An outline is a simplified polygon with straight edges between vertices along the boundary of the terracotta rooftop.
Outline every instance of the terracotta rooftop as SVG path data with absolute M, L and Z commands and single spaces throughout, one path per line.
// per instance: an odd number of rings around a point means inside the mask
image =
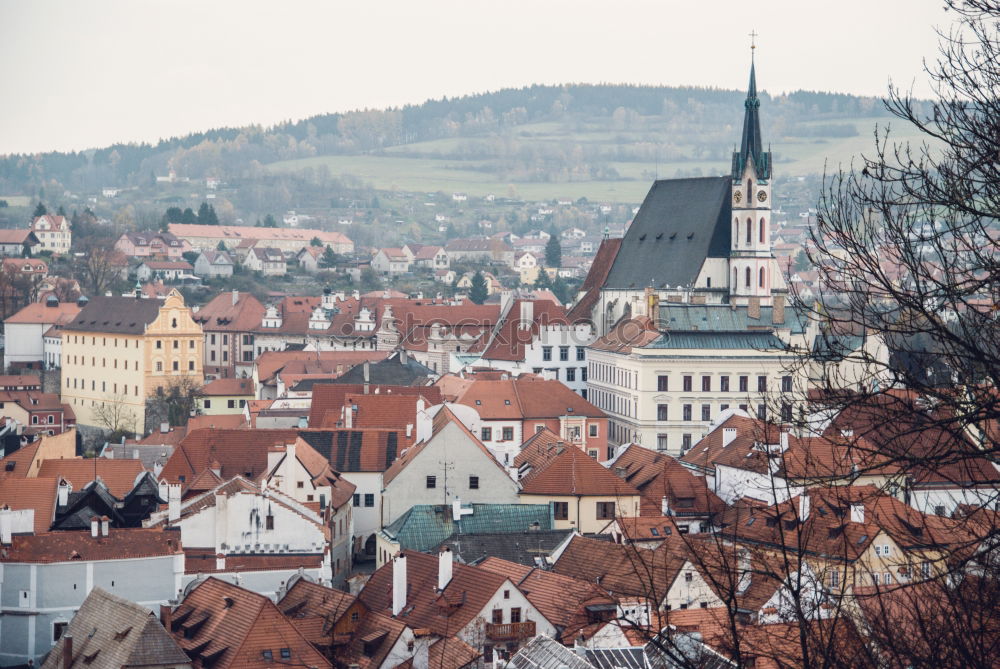
M 577 496 L 582 495 L 616 497 L 639 496 L 639 490 L 609 471 L 594 459 L 578 448 L 570 447 L 543 465 L 522 482 L 521 494 L 550 495 L 554 496 L 567 495 Z
M 256 297 L 249 293 L 240 293 L 224 292 L 215 297 L 196 312 L 192 314 L 192 318 L 204 328 L 205 332 L 231 332 L 252 331 L 257 328 L 260 324 L 265 312 L 265 307 Z
M 406 559 L 408 593 L 405 607 L 396 619 L 412 628 L 425 628 L 443 636 L 452 636 L 464 628 L 480 613 L 508 579 L 491 571 L 454 562 L 452 579 L 443 591 L 438 591 L 438 556 L 406 550 L 401 553 Z M 370 610 L 389 615 L 392 610 L 392 572 L 394 565 L 391 560 L 374 573 L 358 597 Z
M 34 530 L 36 534 L 47 532 L 52 524 L 57 503 L 58 478 L 23 478 L 7 477 L 0 480 L 0 507 L 6 506 L 13 510 L 34 509 Z
M 647 597 L 657 602 L 662 601 L 684 561 L 683 553 L 679 548 L 683 543 L 678 540 L 667 540 L 653 551 L 580 536 L 574 536 L 553 565 L 554 572 L 597 584 L 605 591 L 616 596 Z
M 541 418 L 555 418 L 563 416 L 584 416 L 605 419 L 606 414 L 559 381 L 542 379 L 533 375 L 523 375 L 519 377 L 505 380 L 475 380 L 458 397 L 457 402 L 474 408 L 484 420 L 517 420 Z
M 140 459 L 74 458 L 72 459 L 47 459 L 42 461 L 38 476 L 52 478 L 62 477 L 72 485 L 73 490 L 78 492 L 87 484 L 99 477 L 111 494 L 120 499 L 132 490 L 138 477 L 145 471 Z
M 220 378 L 207 383 L 202 389 L 202 394 L 208 396 L 227 396 L 254 395 L 255 392 L 253 379 L 244 378 Z
M 267 471 L 267 451 L 272 445 L 293 443 L 300 433 L 296 430 L 268 429 L 247 430 L 243 429 L 196 429 L 190 431 L 177 447 L 159 476 L 173 483 L 181 482 L 181 476 L 187 482 L 193 481 L 194 477 L 210 467 L 213 462 L 218 462 L 222 480 L 239 475 L 254 481 Z
M 347 397 L 364 397 L 364 384 L 336 384 L 324 383 L 313 385 L 309 422 L 310 428 L 335 428 L 342 419 L 343 408 L 347 405 L 346 401 Z M 398 402 L 406 402 L 409 407 L 409 400 L 397 400 L 399 396 L 412 398 L 415 416 L 416 397 L 421 396 L 425 398 L 427 407 L 442 403 L 440 392 L 435 386 L 385 386 L 372 384 L 368 388 L 368 395 L 376 398 L 384 396 L 392 397 L 385 406 L 394 406 Z M 359 414 L 358 418 L 368 427 L 390 427 L 401 422 L 390 417 L 390 425 L 377 425 L 378 417 L 377 405 L 382 401 L 375 399 L 367 401 L 363 400 L 370 409 L 376 409 L 374 422 L 368 420 L 367 414 L 363 417 Z
M 522 306 L 527 300 L 515 300 L 489 346 L 483 353 L 482 357 L 490 360 L 523 361 L 525 357 L 525 349 L 545 326 L 567 325 L 571 322 L 567 319 L 565 309 L 549 300 L 539 300 L 531 301 L 533 318 L 530 322 L 522 322 L 521 317 Z
M 168 630 L 191 659 L 193 668 L 202 669 L 247 669 L 273 663 L 322 668 L 331 666 L 329 661 L 320 654 L 268 598 L 237 586 L 211 577 L 197 585 L 172 612 Z
M 72 321 L 82 308 L 75 302 L 61 302 L 56 306 L 50 306 L 43 302 L 36 302 L 27 305 L 4 321 L 8 324 L 62 324 Z
M 13 535 L 11 546 L 0 549 L 0 562 L 17 563 L 56 563 L 60 562 L 113 560 L 168 556 L 182 553 L 180 533 L 156 528 L 137 528 L 121 529 L 111 528 L 107 537 L 92 538 L 90 531 L 68 531 L 52 532 L 39 535 Z
M 680 516 L 689 515 L 707 515 L 724 510 L 724 502 L 708 488 L 705 478 L 697 476 L 674 457 L 645 448 L 636 444 L 629 444 L 608 466 L 609 470 L 637 488 L 642 494 L 640 515 L 659 517 L 662 513 L 662 499 L 667 496 L 670 511 Z

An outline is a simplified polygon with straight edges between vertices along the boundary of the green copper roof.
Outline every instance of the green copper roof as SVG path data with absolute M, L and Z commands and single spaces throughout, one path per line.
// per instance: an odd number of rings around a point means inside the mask
M 667 332 L 644 348 L 651 349 L 732 349 L 772 350 L 783 350 L 787 347 L 779 338 L 769 332 L 745 331 L 747 332 Z
M 530 530 L 536 521 L 540 530 L 553 530 L 553 520 L 549 505 L 517 504 L 474 504 L 461 506 L 467 510 L 471 508 L 473 513 L 463 515 L 460 521 L 453 521 L 451 505 L 416 505 L 382 531 L 389 537 L 398 542 L 401 549 L 424 551 L 434 548 L 454 534 L 505 533 L 518 533 Z
M 733 155 L 733 180 L 740 179 L 748 160 L 752 159 L 756 170 L 757 179 L 769 179 L 771 167 L 771 152 L 764 152 L 759 117 L 759 108 L 760 102 L 757 95 L 755 73 L 755 66 L 752 62 L 747 97 L 744 104 L 745 108 L 745 113 L 740 150 Z

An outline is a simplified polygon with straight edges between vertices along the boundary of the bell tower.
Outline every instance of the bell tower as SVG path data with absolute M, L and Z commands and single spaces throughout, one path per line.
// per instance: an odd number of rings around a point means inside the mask
M 729 293 L 731 302 L 746 304 L 750 297 L 759 297 L 761 304 L 770 304 L 772 285 L 781 278 L 772 276 L 776 266 L 771 249 L 771 152 L 763 150 L 759 118 L 759 100 L 756 89 L 754 54 L 755 45 L 752 41 L 751 48 L 752 59 L 747 97 L 744 103 L 745 111 L 740 149 L 733 154 L 731 177 L 732 234 L 729 267 Z M 757 33 L 751 33 L 753 39 Z

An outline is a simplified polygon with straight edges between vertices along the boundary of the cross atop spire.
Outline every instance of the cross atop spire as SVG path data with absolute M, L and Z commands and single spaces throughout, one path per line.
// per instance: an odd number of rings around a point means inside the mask
M 770 179 L 770 152 L 764 152 L 762 142 L 759 117 L 759 107 L 760 103 L 756 88 L 755 65 L 752 57 L 747 97 L 744 103 L 745 113 L 740 150 L 733 155 L 732 176 L 734 180 L 740 180 L 748 161 L 753 161 L 757 179 Z M 751 32 L 751 38 L 755 37 L 757 33 Z M 753 43 L 751 48 L 756 49 Z
M 760 34 L 756 33 L 755 29 L 752 29 L 751 33 L 748 34 L 751 38 L 751 46 L 752 54 L 756 47 L 755 44 L 755 38 Z

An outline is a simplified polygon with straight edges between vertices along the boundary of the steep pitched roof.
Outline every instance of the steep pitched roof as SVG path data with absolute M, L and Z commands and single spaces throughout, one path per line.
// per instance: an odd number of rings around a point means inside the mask
M 301 437 L 329 461 L 332 468 L 339 472 L 384 472 L 395 461 L 401 446 L 400 435 L 396 430 L 369 429 L 311 430 L 300 430 Z
M 64 661 L 64 643 L 56 643 L 43 664 L 43 669 L 77 668 L 102 669 L 119 669 L 123 667 L 185 665 L 190 661 L 181 649 L 161 625 L 149 609 L 95 587 L 88 595 L 71 621 L 65 634 L 73 636 L 72 660 Z
M 599 299 L 601 289 L 604 285 L 622 243 L 622 238 L 603 239 L 580 289 L 584 294 L 570 310 L 566 317 L 572 322 L 591 320 L 594 316 L 593 310 Z
M 13 510 L 34 509 L 34 530 L 36 534 L 48 531 L 53 521 L 57 502 L 58 478 L 22 478 L 9 477 L 0 479 L 0 507 L 6 506 Z
M 196 586 L 172 613 L 169 631 L 191 659 L 193 666 L 199 669 L 246 669 L 270 662 L 295 664 L 301 666 L 330 667 L 329 661 L 318 652 L 268 598 L 226 582 L 210 577 Z
M 206 332 L 219 331 L 252 331 L 259 327 L 266 310 L 264 306 L 255 296 L 246 292 L 238 293 L 234 291 L 220 293 L 197 311 L 192 314 L 192 318 L 203 327 Z
M 683 286 L 694 284 L 706 257 L 726 258 L 729 254 L 731 239 L 730 177 L 714 177 L 660 180 L 654 182 L 626 234 L 603 287 L 607 289 L 622 289 L 641 290 L 649 285 L 656 288 Z
M 604 590 L 617 596 L 622 595 L 644 597 L 660 602 L 665 597 L 670 585 L 683 564 L 684 559 L 678 550 L 678 542 L 666 541 L 653 551 L 579 536 L 574 536 L 553 565 L 553 571 L 597 584 Z
M 75 458 L 73 459 L 47 459 L 42 461 L 38 474 L 39 477 L 55 478 L 60 477 L 65 478 L 73 487 L 74 491 L 79 491 L 88 483 L 99 477 L 112 495 L 121 499 L 133 488 L 139 476 L 145 471 L 140 459 Z
M 131 297 L 116 297 L 94 296 L 73 320 L 63 325 L 64 330 L 116 334 L 143 334 L 147 326 L 157 318 L 162 303 L 155 299 L 142 299 Z
M 634 487 L 613 474 L 591 457 L 578 448 L 568 448 L 544 465 L 523 482 L 521 493 L 538 495 L 609 496 L 613 497 L 638 496 L 640 492 Z
M 702 515 L 718 512 L 724 509 L 724 503 L 715 493 L 708 489 L 705 478 L 696 476 L 676 458 L 631 443 L 608 464 L 609 470 L 636 487 L 641 492 L 641 516 L 659 517 L 662 513 L 662 499 L 667 496 L 671 511 L 679 515 Z
M 405 607 L 396 619 L 413 628 L 426 628 L 441 636 L 452 636 L 461 630 L 483 611 L 486 605 L 509 579 L 490 571 L 458 563 L 453 563 L 453 577 L 442 592 L 438 590 L 438 557 L 408 550 L 400 552 L 406 559 L 408 593 Z M 358 597 L 373 611 L 385 613 L 392 611 L 392 575 L 394 563 L 390 561 L 374 573 Z
M 491 360 L 511 360 L 523 361 L 525 357 L 525 349 L 545 326 L 567 325 L 571 322 L 567 319 L 565 310 L 560 306 L 548 300 L 531 300 L 533 319 L 529 323 L 521 320 L 522 305 L 529 300 L 518 300 L 514 302 L 489 345 L 482 355 L 483 358 Z
M 26 306 L 8 318 L 4 322 L 8 324 L 34 323 L 51 324 L 63 324 L 75 319 L 82 308 L 75 302 L 61 302 L 54 306 L 50 306 L 44 302 L 34 302 Z
M 606 417 L 605 413 L 560 382 L 553 380 L 542 379 L 533 375 L 523 375 L 515 378 L 503 380 L 490 380 L 478 379 L 461 391 L 456 402 L 475 408 L 484 420 L 515 420 L 553 418 L 570 415 L 600 418 Z
M 272 446 L 294 443 L 299 434 L 298 430 L 268 429 L 198 429 L 190 431 L 175 450 L 159 476 L 176 484 L 182 475 L 189 484 L 199 474 L 212 467 L 213 462 L 218 462 L 222 479 L 240 475 L 255 480 L 267 471 L 268 451 Z
M 510 579 L 547 620 L 561 631 L 563 643 L 572 643 L 589 623 L 585 605 L 615 605 L 615 600 L 592 582 L 561 574 L 490 557 L 480 563 L 479 567 L 502 575 Z

